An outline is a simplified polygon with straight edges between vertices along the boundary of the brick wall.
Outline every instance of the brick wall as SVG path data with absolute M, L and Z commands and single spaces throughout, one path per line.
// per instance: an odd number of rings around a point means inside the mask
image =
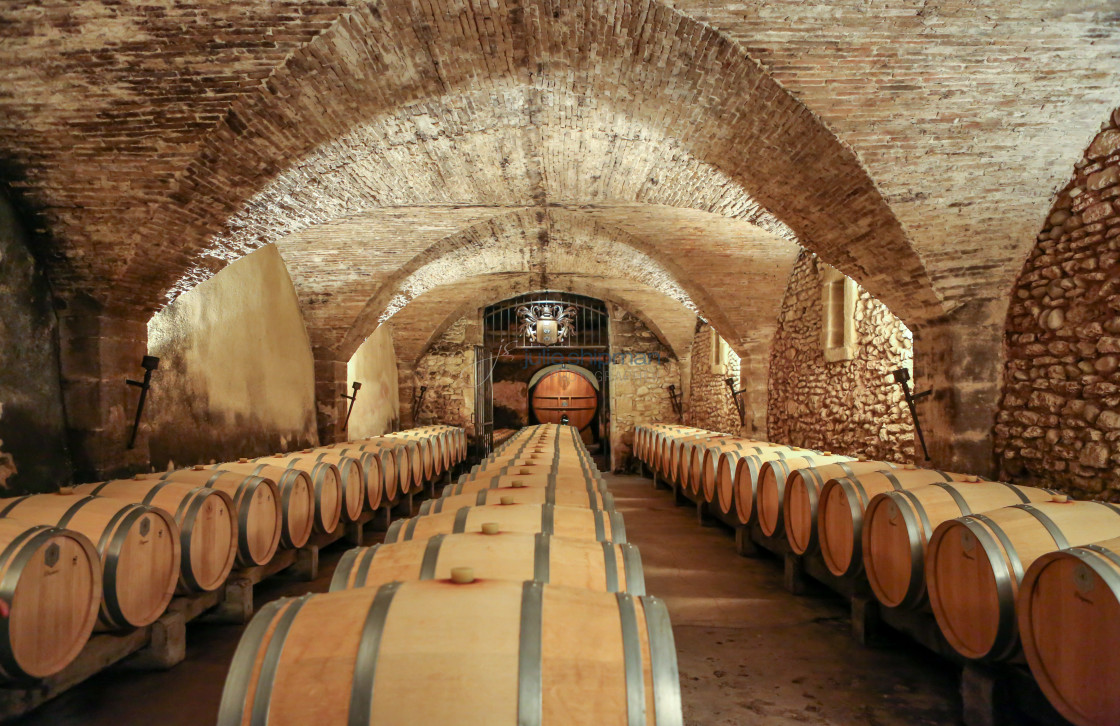
M 789 281 L 771 354 L 768 415 L 770 440 L 866 458 L 907 461 L 914 457 L 914 428 L 899 387 L 893 383 L 891 372 L 900 367 L 912 367 L 914 345 L 904 325 L 881 303 L 858 287 L 854 310 L 854 358 L 827 363 L 822 346 L 823 307 L 822 302 L 823 263 L 807 251 L 800 256 Z

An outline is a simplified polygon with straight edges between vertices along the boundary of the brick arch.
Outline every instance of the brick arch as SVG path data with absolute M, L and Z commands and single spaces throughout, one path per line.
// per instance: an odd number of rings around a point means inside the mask
M 444 23 L 443 8 L 394 1 L 358 6 L 294 53 L 263 82 L 260 92 L 235 100 L 222 123 L 208 136 L 190 167 L 178 176 L 172 204 L 162 205 L 131 236 L 132 252 L 121 266 L 106 271 L 102 296 L 111 288 L 120 304 L 153 308 L 162 302 L 152 297 L 172 288 L 224 222 L 252 199 L 265 183 L 293 162 L 330 145 L 356 125 L 408 105 L 470 89 L 528 87 L 532 96 L 554 85 L 676 139 L 693 156 L 721 170 L 793 230 L 804 245 L 855 278 L 908 320 L 928 319 L 943 310 L 940 299 L 898 221 L 854 155 L 820 121 L 772 79 L 734 43 L 711 28 L 658 3 L 628 3 L 614 8 L 615 18 L 584 2 L 553 15 L 552 6 L 540 2 L 488 9 L 487 17 Z
M 607 225 L 586 214 L 569 210 L 526 208 L 490 218 L 445 237 L 400 266 L 375 291 L 337 346 L 339 356 L 347 358 L 374 329 L 426 293 L 470 278 L 493 273 L 529 273 L 535 287 L 549 287 L 549 280 L 557 274 L 594 276 L 605 281 L 634 282 L 655 291 L 696 315 L 709 319 L 730 340 L 740 340 L 734 324 L 697 281 L 687 278 L 675 263 L 658 254 L 656 247 L 614 226 Z
M 509 297 L 512 290 L 519 294 L 535 291 L 535 275 L 523 273 L 494 273 L 476 276 L 430 290 L 385 323 L 393 329 L 394 344 L 400 363 L 407 367 L 415 365 L 451 326 L 465 315 L 471 314 L 488 305 Z M 688 354 L 695 325 L 695 316 L 693 312 L 658 291 L 638 283 L 622 281 L 606 282 L 588 275 L 562 274 L 553 278 L 548 288 L 589 296 L 619 306 L 636 317 L 677 357 Z

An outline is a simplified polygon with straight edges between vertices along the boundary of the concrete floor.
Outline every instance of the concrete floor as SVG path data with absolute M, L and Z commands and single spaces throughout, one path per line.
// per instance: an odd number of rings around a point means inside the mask
M 793 597 L 783 589 L 780 562 L 770 558 L 747 559 L 737 556 L 728 530 L 698 525 L 693 508 L 675 507 L 668 491 L 654 492 L 649 480 L 633 476 L 608 476 L 618 506 L 624 512 L 629 538 L 641 550 L 649 592 L 668 601 L 679 657 L 686 725 L 695 726 L 815 724 L 884 726 L 959 723 L 958 670 L 902 638 L 891 647 L 868 650 L 850 640 L 847 604 L 836 597 Z M 197 726 L 214 723 L 225 675 L 242 627 L 188 625 L 188 658 L 168 672 L 107 671 L 20 720 L 20 725 L 78 726 Z M 327 589 L 331 571 L 345 547 L 338 545 L 321 555 L 321 575 L 313 584 L 272 580 L 257 588 L 257 606 L 277 597 Z

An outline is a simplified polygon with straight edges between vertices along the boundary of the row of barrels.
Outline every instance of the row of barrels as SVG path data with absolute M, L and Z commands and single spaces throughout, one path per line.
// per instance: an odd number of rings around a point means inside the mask
M 677 426 L 658 424 L 639 427 L 637 454 L 654 471 L 683 488 L 691 485 L 682 460 L 714 460 L 716 468 L 729 467 L 739 475 L 749 457 L 773 458 L 753 463 L 734 493 L 754 501 L 737 503 L 743 525 L 756 523 L 767 536 L 785 537 L 794 553 L 818 556 L 836 577 L 864 579 L 882 606 L 932 613 L 946 642 L 964 658 L 1006 662 L 1024 655 L 1037 682 L 1055 708 L 1074 724 L 1120 724 L 1120 690 L 1110 686 L 1120 681 L 1120 506 L 1105 502 L 1077 501 L 1055 491 L 881 461 L 862 461 L 753 441 Z
M 314 532 L 333 533 L 342 521 L 352 522 L 397 493 L 417 488 L 466 458 L 466 441 L 461 428 L 427 427 L 345 444 L 256 459 L 236 461 L 64 488 L 55 493 L 0 499 L 0 617 L 0 680 L 11 682 L 41 679 L 57 673 L 73 661 L 95 630 L 127 630 L 147 626 L 163 614 L 174 595 L 214 591 L 224 584 L 233 568 L 268 564 L 280 548 L 302 548 Z
M 676 726 L 683 723 L 674 642 L 664 603 L 646 595 L 640 555 L 625 539 L 621 518 L 614 512 L 605 485 L 572 427 L 544 424 L 522 430 L 412 519 L 394 523 L 383 544 L 349 550 L 337 565 L 328 593 L 281 600 L 264 607 L 245 631 L 228 673 L 218 719 L 219 726 L 400 724 L 588 724 Z

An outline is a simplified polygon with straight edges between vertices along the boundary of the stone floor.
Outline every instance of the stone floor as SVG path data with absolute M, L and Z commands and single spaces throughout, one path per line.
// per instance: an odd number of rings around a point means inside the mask
M 618 507 L 624 512 L 630 540 L 640 547 L 649 592 L 668 601 L 679 655 L 686 725 L 699 726 L 814 724 L 888 726 L 959 723 L 958 670 L 901 638 L 895 645 L 870 651 L 855 644 L 849 634 L 847 603 L 832 597 L 794 598 L 783 589 L 780 562 L 770 558 L 745 559 L 736 555 L 731 533 L 719 527 L 700 527 L 691 508 L 675 507 L 669 492 L 653 490 L 649 480 L 633 476 L 610 476 Z M 107 671 L 18 722 L 23 725 L 78 726 L 196 726 L 214 723 L 226 670 L 241 631 L 240 627 L 188 625 L 188 660 L 168 672 Z M 325 590 L 343 546 L 322 555 L 320 579 L 310 584 L 275 580 L 258 589 L 258 604 L 283 595 Z

